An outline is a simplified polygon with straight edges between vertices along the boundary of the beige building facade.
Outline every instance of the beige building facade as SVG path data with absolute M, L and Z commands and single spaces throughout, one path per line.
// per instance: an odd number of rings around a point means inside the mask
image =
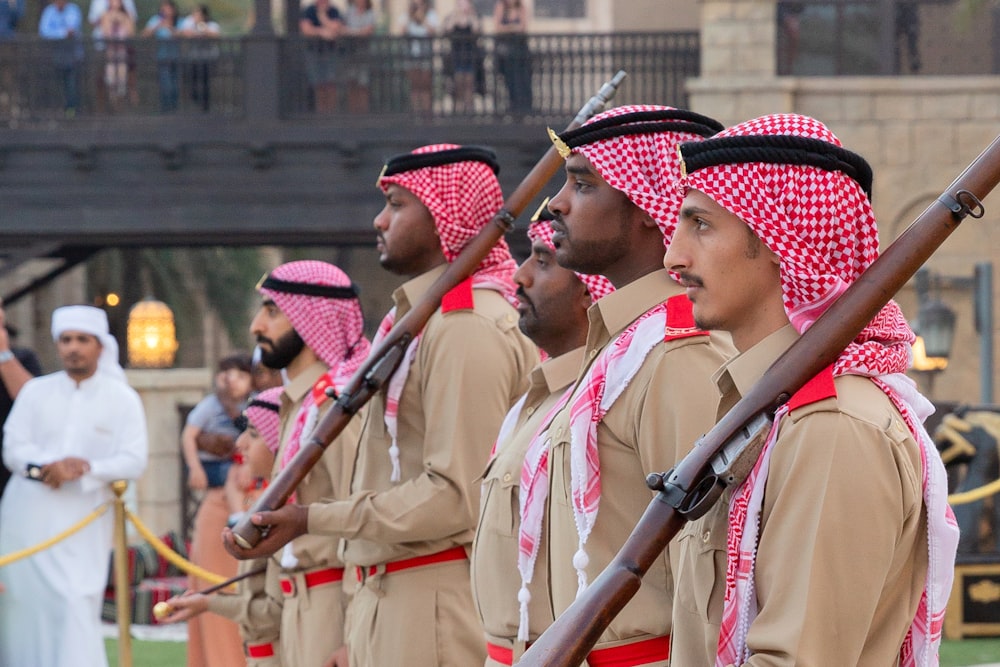
M 1000 134 L 1000 76 L 809 77 L 778 77 L 775 72 L 776 34 L 776 3 L 772 0 L 705 0 L 701 5 L 701 76 L 688 85 L 691 107 L 728 125 L 768 113 L 789 112 L 808 114 L 825 122 L 848 148 L 862 154 L 871 164 L 875 175 L 873 201 L 885 248 Z M 978 335 L 974 327 L 972 290 L 964 286 L 941 290 L 939 297 L 956 312 L 955 338 L 948 367 L 932 380 L 914 375 L 933 400 L 979 404 L 981 366 Z M 971 279 L 976 262 L 994 262 L 994 275 L 1000 270 L 1000 193 L 985 200 L 986 216 L 980 220 L 967 219 L 925 265 L 929 270 L 947 278 Z M 896 298 L 912 324 L 916 320 L 918 306 L 912 279 Z M 994 359 L 998 352 L 998 319 L 993 316 Z M 1000 293 L 994 276 L 993 312 L 1000 308 Z M 992 370 L 995 402 L 999 377 L 995 364 Z M 949 285 L 962 285 L 963 280 L 946 280 Z

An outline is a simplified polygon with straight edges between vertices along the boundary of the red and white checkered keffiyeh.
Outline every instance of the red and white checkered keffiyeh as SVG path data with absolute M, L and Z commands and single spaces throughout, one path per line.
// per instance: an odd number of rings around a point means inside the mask
M 279 416 L 280 402 L 280 396 L 283 391 L 283 387 L 279 386 L 266 389 L 254 396 L 244 411 L 248 422 L 259 432 L 269 450 L 274 454 L 278 450 L 280 443 L 280 420 Z
M 291 293 L 261 286 L 259 290 L 261 294 L 273 300 L 305 343 L 330 368 L 317 385 L 322 384 L 321 391 L 330 385 L 338 394 L 369 355 L 370 344 L 363 334 L 363 317 L 358 299 L 342 299 Z M 334 287 L 349 287 L 352 281 L 341 269 L 329 263 L 312 260 L 302 260 L 279 265 L 268 276 L 281 281 Z M 323 393 L 317 394 L 315 388 L 306 395 L 295 418 L 295 426 L 282 456 L 282 468 L 299 452 L 302 437 L 310 435 L 318 419 L 318 405 L 327 399 Z
M 414 194 L 431 212 L 446 260 L 451 263 L 477 233 L 489 223 L 493 216 L 503 205 L 503 196 L 498 180 L 489 165 L 473 160 L 420 168 L 380 177 L 378 185 L 384 192 L 390 184 L 396 184 Z M 512 304 L 516 303 L 513 275 L 517 267 L 505 240 L 501 238 L 471 276 L 473 289 L 492 289 L 498 291 Z M 399 452 L 397 439 L 399 400 L 421 338 L 419 333 L 409 345 L 399 366 L 387 385 L 384 421 L 392 440 L 389 452 L 392 465 L 391 482 L 400 481 Z M 377 347 L 394 325 L 396 314 L 394 306 L 381 321 L 373 343 Z M 421 147 L 411 152 L 416 155 L 461 148 L 453 144 L 437 144 Z
M 878 256 L 877 226 L 870 202 L 855 180 L 842 173 L 811 166 L 754 162 L 709 166 L 693 172 L 680 181 L 681 187 L 697 189 L 746 222 L 779 259 L 784 309 L 796 331 L 804 332 Z M 833 375 L 854 374 L 871 377 L 897 407 L 921 448 L 924 502 L 927 508 L 930 558 L 924 595 L 900 653 L 901 665 L 936 665 L 945 608 L 951 587 L 958 534 L 957 525 L 948 503 L 945 473 L 939 456 L 921 422 L 933 409 L 903 374 L 910 364 L 913 335 L 895 301 L 888 303 L 834 363 Z M 758 527 L 769 456 L 785 411 L 779 411 L 757 469 L 733 495 L 730 509 L 727 581 L 717 665 L 740 664 L 748 655 L 745 638 L 756 612 L 753 572 Z M 820 122 L 802 115 L 778 114 L 755 119 L 722 131 L 714 138 L 779 135 L 811 138 L 841 147 L 839 140 Z
M 574 272 L 578 279 L 585 284 L 592 302 L 597 301 L 615 289 L 609 280 L 603 276 L 599 275 Z M 538 221 L 530 223 L 527 235 L 532 242 L 540 241 L 546 245 L 551 251 L 555 252 L 555 247 L 552 238 L 554 232 L 549 221 Z
M 503 206 L 503 195 L 498 179 L 489 165 L 473 160 L 469 160 L 406 171 L 381 177 L 378 185 L 384 192 L 390 184 L 396 184 L 416 195 L 432 214 L 444 254 L 448 262 L 452 262 L 473 237 L 480 231 Z M 505 240 L 501 238 L 476 270 L 475 275 L 489 274 L 511 285 L 516 266 Z M 434 144 L 415 149 L 411 154 L 418 155 L 462 148 L 454 144 Z M 512 290 L 508 298 L 513 299 Z
M 629 135 L 604 139 L 573 148 L 571 152 L 582 154 L 612 187 L 622 192 L 637 206 L 650 215 L 663 233 L 666 247 L 676 227 L 682 196 L 674 186 L 679 169 L 680 161 L 677 151 L 677 144 L 703 140 L 702 135 L 682 132 L 658 132 L 650 134 Z M 666 110 L 673 107 L 652 105 L 627 105 L 610 109 L 589 119 L 585 125 L 609 118 L 636 112 Z

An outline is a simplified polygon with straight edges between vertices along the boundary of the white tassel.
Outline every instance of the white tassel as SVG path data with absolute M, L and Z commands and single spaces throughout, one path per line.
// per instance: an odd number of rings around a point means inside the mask
M 399 457 L 399 447 L 394 439 L 393 442 L 389 449 L 389 452 L 392 464 L 392 472 L 390 478 L 390 482 L 399 482 L 401 478 L 401 471 Z
M 529 625 L 528 612 L 529 603 L 531 599 L 531 595 L 526 585 L 522 583 L 522 586 L 518 593 L 519 609 L 519 624 L 517 636 L 517 640 L 527 642 L 529 637 L 528 630 Z
M 586 590 L 588 585 L 586 570 L 589 564 L 589 557 L 581 541 L 578 551 L 573 555 L 573 565 L 576 571 L 578 580 L 578 589 L 576 597 L 580 598 Z

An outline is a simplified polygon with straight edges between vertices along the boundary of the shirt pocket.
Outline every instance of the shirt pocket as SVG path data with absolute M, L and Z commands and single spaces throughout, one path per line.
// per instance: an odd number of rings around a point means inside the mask
M 725 590 L 727 562 L 727 535 L 726 522 L 717 522 L 719 509 L 723 510 L 722 519 L 727 519 L 726 507 L 728 503 L 718 502 L 703 519 L 685 524 L 678 538 L 677 545 L 679 553 L 675 575 L 675 603 L 707 623 L 712 619 L 717 623 L 721 616 Z
M 480 517 L 480 529 L 490 530 L 496 534 L 507 537 L 515 535 L 519 514 L 519 475 L 496 464 L 496 459 L 488 464 L 482 480 L 482 495 Z

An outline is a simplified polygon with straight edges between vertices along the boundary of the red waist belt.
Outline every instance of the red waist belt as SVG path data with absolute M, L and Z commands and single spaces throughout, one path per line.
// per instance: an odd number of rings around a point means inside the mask
M 467 559 L 465 548 L 461 546 L 456 546 L 436 553 L 385 563 L 383 573 L 387 574 L 417 567 L 433 564 Z M 356 567 L 356 577 L 359 582 L 364 581 L 366 577 L 371 577 L 378 573 L 378 565 L 363 567 Z
M 262 644 L 246 644 L 246 650 L 247 656 L 253 658 L 266 658 L 275 656 L 273 643 L 264 643 Z
M 342 581 L 344 574 L 344 568 L 329 568 L 310 572 L 304 574 L 305 585 L 307 589 L 326 584 Z M 284 594 L 290 596 L 295 594 L 295 582 L 293 578 L 282 576 L 280 580 L 281 588 Z
M 639 641 L 615 647 L 593 650 L 586 659 L 590 667 L 630 667 L 665 660 L 669 657 L 670 637 L 668 635 Z M 513 650 L 487 642 L 486 647 L 489 658 L 504 665 L 513 665 Z
M 666 660 L 669 656 L 670 650 L 670 635 L 665 635 L 614 647 L 594 650 L 588 655 L 587 660 L 590 667 L 628 667 Z
M 494 661 L 506 665 L 513 665 L 513 649 L 497 645 L 487 642 L 486 646 L 488 657 Z M 525 644 L 526 648 L 530 646 L 530 642 Z

